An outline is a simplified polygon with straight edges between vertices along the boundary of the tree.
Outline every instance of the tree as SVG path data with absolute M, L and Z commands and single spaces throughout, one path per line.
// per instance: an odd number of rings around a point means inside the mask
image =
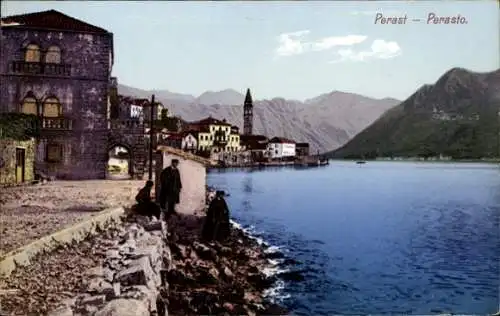
M 161 113 L 160 117 L 161 115 L 160 119 L 163 121 L 164 121 L 168 120 L 169 116 L 168 115 L 168 109 L 164 108 L 162 110 L 161 108 Z

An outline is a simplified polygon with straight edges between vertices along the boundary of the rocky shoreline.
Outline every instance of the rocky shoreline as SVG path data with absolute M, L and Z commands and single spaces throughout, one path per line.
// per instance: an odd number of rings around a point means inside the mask
M 268 258 L 265 252 L 266 248 L 248 236 L 241 230 L 233 227 L 229 238 L 224 242 L 203 243 L 200 239 L 200 234 L 204 219 L 198 216 L 188 215 L 179 215 L 171 218 L 168 223 L 169 237 L 169 245 L 172 255 L 172 265 L 167 277 L 170 289 L 163 296 L 170 315 L 287 315 L 287 310 L 281 306 L 271 303 L 264 298 L 264 291 L 272 286 L 276 280 L 272 277 L 266 276 L 262 271 L 269 265 Z

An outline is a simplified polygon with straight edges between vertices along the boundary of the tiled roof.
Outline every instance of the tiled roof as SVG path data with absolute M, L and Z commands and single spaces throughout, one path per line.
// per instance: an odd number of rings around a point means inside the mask
M 199 133 L 201 132 L 205 133 L 209 133 L 209 127 L 206 125 L 202 125 L 190 123 L 187 123 L 185 129 L 195 132 Z
M 55 10 L 50 10 L 38 12 L 4 17 L 1 20 L 3 26 L 9 26 L 10 23 L 12 27 L 19 26 L 43 29 L 48 29 L 72 31 L 91 33 L 99 33 L 104 34 L 111 33 L 102 28 L 95 26 L 72 17 Z
M 167 140 L 182 140 L 183 136 L 182 134 L 178 133 L 167 133 Z
M 262 135 L 241 135 L 240 138 L 240 143 L 241 145 L 246 147 L 247 150 L 265 150 L 267 146 L 268 142 L 268 140 L 266 136 Z
M 124 96 L 120 95 L 118 97 L 120 102 L 124 104 L 131 104 L 139 106 L 148 106 L 150 102 L 150 100 L 146 99 L 141 99 L 128 96 Z
M 282 143 L 295 144 L 295 141 L 286 138 L 280 137 L 275 137 L 271 139 L 270 138 L 269 143 Z
M 191 124 L 200 125 L 207 125 L 205 126 L 212 125 L 219 125 L 228 126 L 232 126 L 232 125 L 226 122 L 224 118 L 224 120 L 219 120 L 214 118 L 210 116 L 211 117 L 208 117 L 199 121 L 191 122 Z
M 268 139 L 266 136 L 262 135 L 242 135 L 241 134 L 240 139 L 242 142 L 249 141 L 258 141 L 263 142 L 263 141 L 267 143 Z

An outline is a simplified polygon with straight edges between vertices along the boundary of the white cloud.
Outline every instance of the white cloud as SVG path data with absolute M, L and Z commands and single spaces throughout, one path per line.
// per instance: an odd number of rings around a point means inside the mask
M 307 41 L 303 38 L 311 32 L 308 30 L 299 31 L 290 33 L 283 33 L 278 36 L 279 46 L 276 50 L 276 54 L 279 56 L 288 56 L 297 55 L 312 51 L 321 51 L 330 49 L 339 46 L 349 46 L 361 43 L 366 40 L 367 36 L 359 35 L 351 35 L 336 37 L 327 37 L 314 41 Z
M 377 39 L 373 41 L 370 50 L 366 51 L 356 51 L 349 48 L 347 49 L 341 49 L 336 52 L 339 58 L 330 62 L 330 63 L 351 62 L 362 62 L 375 59 L 390 59 L 401 55 L 402 51 L 400 47 L 397 42 L 391 41 L 386 41 L 381 39 Z
M 297 32 L 279 34 L 278 39 L 280 44 L 276 51 L 277 55 L 282 56 L 288 56 L 295 55 L 303 53 L 305 49 L 304 44 L 301 39 L 305 35 L 311 32 L 308 30 L 297 31 Z

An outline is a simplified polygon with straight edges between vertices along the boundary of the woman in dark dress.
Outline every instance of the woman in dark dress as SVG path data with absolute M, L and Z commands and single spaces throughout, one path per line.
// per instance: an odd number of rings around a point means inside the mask
M 206 217 L 203 229 L 202 234 L 203 239 L 210 241 L 214 240 L 221 241 L 225 239 L 229 236 L 230 232 L 230 222 L 229 209 L 226 202 L 224 198 L 224 191 L 217 191 L 215 198 L 211 202 L 208 208 Z

